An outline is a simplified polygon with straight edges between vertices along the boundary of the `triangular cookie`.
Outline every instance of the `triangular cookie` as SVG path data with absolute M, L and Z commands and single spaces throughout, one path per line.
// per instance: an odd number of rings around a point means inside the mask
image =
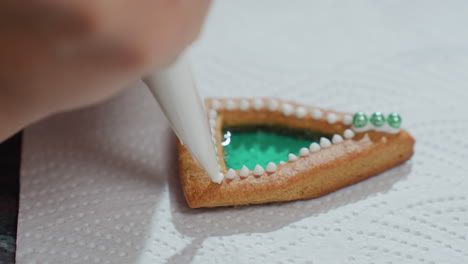
M 179 144 L 179 168 L 182 185 L 189 206 L 193 208 L 241 205 L 286 201 L 319 197 L 377 174 L 393 167 L 409 159 L 413 153 L 414 139 L 404 130 L 399 129 L 401 119 L 396 114 L 385 117 L 379 113 L 372 116 L 359 113 L 354 115 L 300 105 L 275 99 L 207 99 L 206 104 L 219 159 L 220 171 L 226 176 L 221 184 L 213 183 L 210 178 L 192 157 L 185 147 Z M 224 127 L 261 126 L 282 126 L 294 130 L 310 131 L 329 136 L 313 144 L 305 146 L 296 154 L 288 155 L 281 164 L 277 161 L 245 169 L 229 170 L 224 159 L 225 150 L 221 143 L 226 144 L 226 137 L 223 133 Z

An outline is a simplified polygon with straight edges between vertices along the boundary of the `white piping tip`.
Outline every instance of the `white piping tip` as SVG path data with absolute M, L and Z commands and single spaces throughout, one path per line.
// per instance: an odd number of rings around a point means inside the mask
M 209 123 L 212 128 L 216 127 L 216 120 L 215 119 L 211 119 L 210 118 Z
M 215 119 L 217 116 L 217 111 L 213 109 L 212 108 L 209 112 L 209 118 L 211 119 Z

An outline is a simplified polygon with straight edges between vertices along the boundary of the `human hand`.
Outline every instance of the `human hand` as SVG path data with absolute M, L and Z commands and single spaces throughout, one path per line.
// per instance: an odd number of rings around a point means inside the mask
M 171 63 L 198 35 L 211 0 L 70 0 L 66 1 L 48 0 L 33 0 L 28 2 L 13 0 L 2 0 L 0 4 L 0 142 L 27 125 L 48 115 L 96 103 L 109 97 L 138 79 L 151 70 L 161 69 Z

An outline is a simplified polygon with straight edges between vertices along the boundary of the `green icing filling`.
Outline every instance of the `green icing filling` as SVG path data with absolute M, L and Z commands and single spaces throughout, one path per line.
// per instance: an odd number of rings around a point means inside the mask
M 299 150 L 304 147 L 309 147 L 312 142 L 319 142 L 321 137 L 331 138 L 331 136 L 310 131 L 289 128 L 277 126 L 243 126 L 239 127 L 223 127 L 224 142 L 223 140 L 225 160 L 227 168 L 240 170 L 244 164 L 251 170 L 258 164 L 265 168 L 269 162 L 273 162 L 277 164 L 281 161 L 287 161 L 289 152 L 299 156 Z

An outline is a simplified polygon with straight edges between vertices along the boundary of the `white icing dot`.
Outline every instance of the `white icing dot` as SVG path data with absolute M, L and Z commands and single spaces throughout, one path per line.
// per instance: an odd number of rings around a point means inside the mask
M 210 118 L 209 123 L 212 128 L 216 127 L 216 120 L 215 119 L 211 119 Z
M 244 165 L 241 169 L 239 175 L 240 177 L 244 178 L 248 177 L 249 173 L 249 169 Z
M 241 99 L 240 106 L 240 110 L 243 111 L 247 111 L 249 107 L 249 101 L 248 101 L 244 99 L 242 101 Z
M 279 105 L 278 101 L 274 100 L 270 100 L 268 103 L 268 109 L 271 113 L 272 112 L 277 110 Z
M 220 101 L 216 100 L 213 100 L 211 105 L 213 109 L 218 110 L 221 106 L 221 105 Z
M 219 173 L 214 177 L 212 177 L 212 181 L 216 183 L 221 183 L 223 181 L 224 177 L 225 176 L 221 173 Z
M 217 111 L 213 109 L 212 108 L 209 112 L 209 115 L 210 119 L 213 119 L 217 117 Z
M 303 107 L 298 107 L 296 110 L 296 117 L 300 119 L 301 119 L 305 117 L 307 113 L 307 110 Z
M 227 100 L 226 103 L 226 109 L 229 111 L 231 111 L 235 109 L 235 104 L 233 100 Z
M 329 139 L 322 137 L 320 140 L 320 144 L 321 148 L 327 148 L 331 146 L 331 143 Z
M 316 120 L 321 118 L 323 114 L 321 110 L 317 109 L 315 109 L 312 111 L 312 115 L 313 119 L 315 119 Z
M 258 99 L 254 99 L 253 104 L 253 108 L 258 111 L 259 110 L 263 107 L 263 101 L 261 99 L 257 98 Z
M 332 139 L 333 144 L 337 144 L 343 142 L 343 140 L 342 136 L 341 136 L 337 134 L 335 134 Z
M 266 170 L 266 172 L 271 173 L 275 172 L 277 168 L 277 165 L 275 163 L 271 162 L 270 161 L 267 165 Z
M 282 107 L 282 111 L 285 116 L 289 116 L 293 113 L 294 109 L 294 107 L 290 104 L 283 104 Z
M 327 116 L 327 122 L 330 124 L 335 124 L 338 120 L 338 119 L 337 115 L 333 113 L 329 113 Z
M 263 167 L 257 164 L 254 169 L 253 174 L 257 176 L 263 175 L 265 171 L 264 171 Z
M 316 152 L 320 150 L 321 148 L 319 144 L 314 142 L 314 143 L 311 144 L 309 148 L 310 152 Z
M 305 148 L 301 148 L 300 151 L 300 156 L 305 156 L 309 154 L 309 150 L 308 149 L 304 147 Z
M 286 164 L 286 162 L 284 161 L 280 161 L 279 164 L 282 165 Z
M 291 153 L 288 155 L 288 157 L 289 161 L 293 161 L 297 160 L 297 156 Z
M 229 169 L 226 175 L 226 178 L 230 179 L 234 179 L 235 178 L 237 174 L 236 171 L 231 168 L 232 169 Z
M 344 132 L 344 136 L 346 139 L 350 139 L 354 137 L 355 135 L 355 133 L 350 129 L 346 129 Z
M 351 125 L 353 120 L 353 117 L 350 115 L 345 115 L 343 118 L 343 124 L 346 125 Z

